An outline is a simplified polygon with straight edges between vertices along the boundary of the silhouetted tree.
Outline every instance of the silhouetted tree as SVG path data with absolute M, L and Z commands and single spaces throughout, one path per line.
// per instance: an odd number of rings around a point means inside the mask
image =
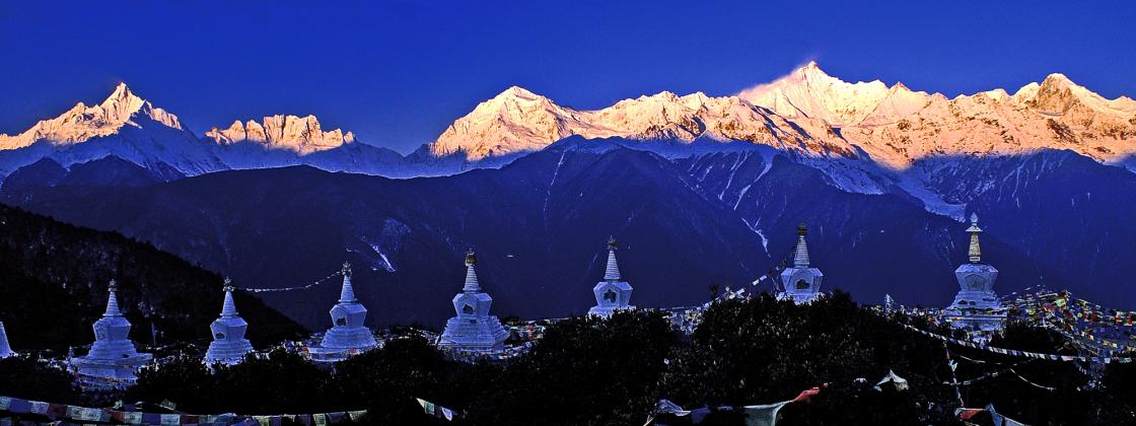
M 21 356 L 0 359 L 0 395 L 28 399 L 68 403 L 77 403 L 82 401 L 77 387 L 73 382 L 71 375 L 64 370 L 51 366 L 44 362 Z
M 335 367 L 332 390 L 338 395 L 337 399 L 349 409 L 368 408 L 368 421 L 380 424 L 432 424 L 426 416 L 422 415 L 422 409 L 414 398 L 424 398 L 434 402 L 447 401 L 445 388 L 447 383 L 453 381 L 452 374 L 463 369 L 463 365 L 446 359 L 440 352 L 421 337 L 411 337 L 388 341 L 383 347 L 338 363 Z
M 190 356 L 181 356 L 164 364 L 160 368 L 146 367 L 140 372 L 137 384 L 128 390 L 125 399 L 129 401 L 142 401 L 159 402 L 164 400 L 175 401 L 180 409 L 192 412 L 211 412 L 228 409 L 217 400 L 217 379 L 205 366 L 200 357 Z
M 498 379 L 470 404 L 468 420 L 470 424 L 517 425 L 601 425 L 641 423 L 654 406 L 659 394 L 659 385 L 667 357 L 678 338 L 661 313 L 642 311 L 617 312 L 608 320 L 591 317 L 579 317 L 560 322 L 550 327 L 531 351 L 508 365 Z
M 690 345 L 680 350 L 671 363 L 666 378 L 667 397 L 687 407 L 772 403 L 792 399 L 801 390 L 828 384 L 822 393 L 808 402 L 789 405 L 782 411 L 786 424 L 880 424 L 880 419 L 890 419 L 892 423 L 951 423 L 953 414 L 943 407 L 934 408 L 931 402 L 949 400 L 942 383 L 945 379 L 945 359 L 941 348 L 924 338 L 913 338 L 903 328 L 859 307 L 845 293 L 838 292 L 808 306 L 799 306 L 764 295 L 747 300 L 737 299 L 717 302 L 705 312 L 703 322 L 695 332 Z M 892 369 L 908 380 L 916 392 L 877 392 L 865 383 L 873 384 Z M 710 420 L 718 424 L 741 424 L 742 420 L 737 414 L 722 414 Z

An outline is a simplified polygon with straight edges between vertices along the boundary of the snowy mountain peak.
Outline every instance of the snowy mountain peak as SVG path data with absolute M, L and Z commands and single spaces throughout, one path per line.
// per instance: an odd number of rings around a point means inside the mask
M 796 79 L 797 80 L 810 80 L 825 81 L 834 78 L 824 71 L 815 60 L 813 60 L 794 69 L 787 77 Z
M 130 89 L 125 82 L 119 82 L 116 86 L 112 93 L 99 105 L 104 108 L 111 109 L 116 108 L 133 109 L 136 111 L 146 101 L 135 95 Z
M 246 122 L 234 121 L 227 129 L 213 128 L 205 133 L 205 137 L 218 144 L 229 145 L 244 142 L 258 143 L 267 149 L 287 150 L 302 155 L 332 149 L 355 142 L 355 135 L 349 131 L 345 132 L 340 129 L 323 131 L 317 117 L 311 114 L 302 117 L 294 115 L 275 115 L 263 117 L 261 122 L 250 120 Z
M 1065 75 L 1061 73 L 1051 73 L 1042 81 L 1042 87 L 1047 85 L 1052 86 L 1066 87 L 1079 86 L 1070 79 Z
M 537 150 L 555 141 L 573 134 L 569 129 L 581 125 L 581 120 L 577 111 L 557 105 L 549 99 L 518 86 L 511 86 L 496 96 L 480 103 L 468 114 L 452 123 L 429 148 L 434 156 L 445 156 L 461 152 L 469 159 L 475 160 L 490 156 Z
M 889 88 L 879 80 L 868 82 L 848 83 L 827 74 L 813 60 L 771 83 L 758 85 L 740 92 L 738 96 L 756 105 L 767 107 L 781 115 L 790 118 L 804 117 L 819 119 L 836 126 L 854 124 L 868 116 L 889 93 Z
M 517 85 L 513 85 L 498 94 L 494 99 L 514 98 L 531 99 L 546 99 L 544 97 Z
M 144 127 L 148 121 L 177 130 L 184 130 L 178 117 L 160 108 L 154 106 L 148 101 L 134 94 L 125 83 L 119 83 L 108 97 L 96 106 L 88 106 L 80 102 L 56 118 L 40 121 L 24 132 L 14 136 L 0 135 L 0 150 L 21 148 L 42 140 L 57 145 L 66 145 L 83 142 L 93 138 L 107 136 L 118 133 L 123 126 Z
M 1030 82 L 1017 90 L 1012 96 L 1016 101 L 1020 102 L 1024 102 L 1024 100 L 1032 98 L 1037 92 L 1040 86 L 1037 82 Z
M 479 104 L 476 108 L 485 111 L 496 111 L 512 109 L 537 108 L 550 108 L 555 106 L 549 98 L 540 95 L 519 86 L 514 86 L 509 87 L 492 98 Z
M 1124 96 L 1109 100 L 1074 82 L 1062 73 L 1051 73 L 1040 84 L 1031 83 L 1020 89 L 1014 97 L 1021 102 L 1044 113 L 1059 115 L 1066 114 L 1095 114 L 1099 113 L 1126 120 L 1136 114 L 1136 103 Z
M 1002 102 L 1011 99 L 1011 95 L 1006 91 L 1007 90 L 1000 88 L 995 89 L 977 93 L 975 96 L 983 96 L 992 100 Z

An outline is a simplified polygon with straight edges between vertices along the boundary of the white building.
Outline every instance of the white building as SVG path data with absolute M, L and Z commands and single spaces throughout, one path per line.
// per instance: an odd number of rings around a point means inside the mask
M 631 309 L 635 307 L 629 304 L 633 289 L 631 285 L 622 279 L 616 258 L 615 252 L 617 248 L 617 243 L 612 237 L 608 242 L 608 254 L 607 263 L 603 280 L 596 284 L 593 289 L 596 305 L 589 309 L 589 315 L 609 318 L 616 310 Z
M 337 361 L 345 359 L 350 356 L 376 348 L 378 344 L 375 339 L 372 330 L 363 325 L 368 311 L 357 299 L 352 287 L 350 265 L 345 263 L 342 270 L 343 280 L 340 297 L 337 304 L 332 307 L 330 314 L 333 324 L 323 337 L 320 346 L 309 349 L 313 359 L 317 361 Z
M 135 383 L 137 379 L 136 373 L 138 369 L 152 360 L 152 354 L 138 352 L 129 336 L 132 324 L 125 318 L 118 305 L 116 283 L 112 280 L 109 285 L 108 299 L 104 315 L 92 325 L 96 339 L 87 356 L 71 358 L 70 363 L 75 369 L 83 386 L 90 388 L 124 388 Z
M 783 270 L 780 276 L 783 289 L 776 296 L 778 300 L 791 300 L 797 304 L 806 304 L 814 301 L 824 294 L 819 291 L 824 276 L 819 269 L 810 266 L 810 260 L 806 241 L 807 229 L 805 225 L 798 225 L 798 241 L 795 248 L 793 266 Z
M 230 280 L 226 277 L 224 289 L 224 299 L 220 316 L 210 326 L 213 337 L 204 359 L 205 364 L 221 363 L 228 365 L 236 364 L 242 361 L 245 355 L 253 350 L 251 343 L 245 336 L 248 326 L 247 322 L 240 317 L 235 305 L 232 293 L 234 289 Z
M 504 342 L 509 334 L 496 316 L 490 315 L 492 298 L 481 289 L 475 270 L 477 258 L 471 249 L 466 256 L 465 263 L 467 267 L 465 282 L 461 292 L 451 299 L 456 315 L 448 320 L 438 343 L 438 347 L 470 352 L 496 352 L 504 349 Z
M 969 263 L 961 265 L 954 272 L 960 288 L 951 305 L 943 311 L 943 318 L 955 328 L 963 328 L 980 331 L 991 331 L 1000 330 L 1004 325 L 1006 318 L 1006 312 L 993 288 L 998 275 L 998 270 L 991 266 L 981 262 L 981 249 L 978 235 L 983 232 L 979 227 L 977 215 L 972 213 L 970 225 L 967 230 L 970 235 L 968 253 Z

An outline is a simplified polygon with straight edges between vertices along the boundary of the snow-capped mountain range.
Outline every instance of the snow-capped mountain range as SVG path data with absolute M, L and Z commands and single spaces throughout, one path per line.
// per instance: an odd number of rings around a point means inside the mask
M 505 263 L 512 289 L 501 300 L 560 302 L 568 285 L 592 286 L 575 272 L 594 252 L 592 244 L 613 233 L 639 239 L 642 258 L 674 268 L 641 275 L 658 288 L 655 306 L 702 301 L 704 279 L 743 284 L 775 263 L 792 247 L 798 222 L 810 224 L 810 243 L 834 284 L 877 301 L 886 292 L 913 303 L 946 304 L 955 289 L 950 271 L 965 255 L 965 236 L 957 221 L 975 211 L 982 219 L 993 262 L 1005 273 L 999 288 L 1018 289 L 1039 283 L 1065 286 L 1097 299 L 1136 303 L 1136 295 L 1118 283 L 1136 273 L 1130 260 L 1136 225 L 1126 219 L 1136 214 L 1136 102 L 1128 98 L 1106 99 L 1056 73 L 1011 93 L 1001 89 L 954 97 L 911 90 L 899 83 L 843 82 L 810 63 L 775 81 L 726 96 L 664 93 L 623 100 L 598 110 L 576 110 L 519 87 L 511 87 L 450 124 L 435 141 L 406 156 L 356 140 L 350 131 L 323 129 L 316 117 L 280 115 L 239 121 L 195 135 L 182 120 L 135 95 L 123 84 L 99 106 L 79 105 L 16 136 L 0 136 L 0 196 L 5 202 L 83 226 L 116 230 L 222 272 L 283 283 L 297 277 L 320 277 L 347 257 L 370 268 L 383 289 L 375 300 L 411 300 L 427 290 L 450 295 L 435 261 L 476 245 L 509 260 L 524 253 L 527 262 Z M 426 179 L 389 179 L 358 174 L 398 177 L 456 175 Z M 291 165 L 354 173 L 334 174 Z M 498 169 L 459 174 L 471 168 Z
M 146 168 L 162 180 L 234 169 L 267 168 L 304 164 L 332 171 L 396 175 L 415 174 L 402 168 L 404 158 L 392 150 L 356 142 L 353 133 L 336 129 L 324 132 L 316 116 L 273 115 L 259 121 L 235 122 L 226 129 L 212 128 L 200 137 L 184 126 L 178 117 L 133 93 L 125 83 L 119 83 L 107 99 L 94 107 L 79 103 L 58 117 L 41 121 L 17 136 L 0 135 L 0 175 L 6 176 L 20 168 L 47 158 L 66 168 L 106 157 L 116 157 Z
M 460 153 L 472 160 L 538 150 L 569 136 L 581 136 L 588 139 L 618 137 L 636 140 L 675 140 L 688 142 L 701 138 L 723 141 L 742 141 L 765 145 L 784 150 L 802 150 L 813 153 L 852 155 L 850 144 L 830 132 L 824 122 L 807 118 L 791 122 L 774 111 L 757 106 L 737 96 L 711 97 L 700 92 L 682 96 L 669 92 L 620 101 L 605 109 L 586 111 L 559 106 L 549 99 L 514 85 L 492 99 L 481 103 L 470 113 L 451 124 L 429 148 L 435 157 Z
M 797 161 L 823 171 L 832 185 L 846 191 L 869 194 L 904 192 L 922 200 L 930 211 L 956 216 L 963 202 L 948 200 L 933 186 L 953 158 L 1018 155 L 1047 150 L 1069 150 L 1104 164 L 1135 166 L 1136 101 L 1126 97 L 1108 100 L 1056 73 L 1010 93 L 1000 88 L 950 99 L 941 94 L 914 91 L 899 82 L 889 86 L 879 81 L 848 83 L 827 74 L 813 61 L 771 83 L 758 85 L 731 96 L 712 97 L 700 92 L 681 96 L 667 92 L 620 101 L 598 110 L 576 110 L 515 85 L 479 105 L 447 127 L 437 139 L 408 156 L 357 141 L 352 131 L 324 130 L 315 116 L 275 115 L 213 128 L 198 137 L 173 114 L 136 95 L 123 83 L 104 101 L 92 107 L 80 103 L 58 117 L 42 121 L 16 136 L 0 135 L 0 176 L 46 158 L 65 168 L 112 155 L 138 165 L 165 179 L 226 170 L 308 165 L 327 170 L 400 177 L 452 174 L 473 168 L 496 167 L 571 136 L 593 139 L 614 137 L 632 141 L 666 141 L 670 144 L 643 144 L 636 149 L 667 150 L 668 157 L 699 155 L 707 149 L 681 152 L 681 146 L 711 146 L 710 151 L 751 147 L 787 154 Z
M 894 169 L 907 168 L 917 161 L 934 155 L 1007 155 L 1046 149 L 1068 149 L 1107 163 L 1122 163 L 1136 151 L 1136 102 L 1127 96 L 1110 100 L 1074 83 L 1062 74 L 1050 74 L 1040 83 L 1029 83 L 1011 95 L 1002 88 L 949 99 L 940 93 L 915 92 L 898 82 L 889 87 L 880 81 L 848 83 L 827 74 L 813 61 L 775 81 L 745 90 L 734 96 L 710 97 L 700 92 L 681 97 L 669 92 L 623 100 L 600 110 L 575 110 L 518 87 L 512 87 L 455 121 L 430 147 L 435 156 L 463 152 L 471 159 L 537 150 L 567 136 L 578 135 L 586 138 L 619 137 L 640 140 L 671 139 L 687 142 L 701 138 L 749 142 L 814 155 L 834 155 L 867 159 Z

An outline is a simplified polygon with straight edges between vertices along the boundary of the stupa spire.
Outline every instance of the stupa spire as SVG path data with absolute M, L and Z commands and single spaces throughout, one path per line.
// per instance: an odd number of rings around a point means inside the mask
M 340 297 L 338 303 L 332 307 L 329 313 L 333 324 L 324 335 L 319 346 L 310 348 L 310 352 L 314 360 L 325 362 L 340 361 L 352 355 L 375 348 L 377 344 L 372 331 L 363 325 L 368 311 L 357 299 L 352 286 L 350 264 L 345 262 L 340 272 L 343 276 L 343 280 Z
M 941 317 L 954 328 L 968 329 L 974 331 L 990 332 L 1002 329 L 1007 318 L 1007 313 L 994 290 L 994 286 L 999 273 L 997 269 L 990 265 L 982 262 L 980 236 L 983 231 L 979 226 L 977 214 L 971 213 L 969 227 L 965 230 L 969 235 L 968 262 L 961 265 L 955 270 L 955 276 L 959 286 L 959 290 L 950 306 L 943 310 Z M 982 338 L 978 334 L 971 337 Z
M 108 286 L 108 298 L 105 314 L 92 325 L 95 339 L 86 357 L 70 357 L 70 363 L 77 369 L 80 385 L 86 388 L 120 388 L 134 383 L 136 379 L 135 371 L 152 359 L 152 354 L 138 352 L 129 336 L 131 325 L 121 312 L 117 299 L 117 282 L 111 279 Z
M 608 255 L 604 278 L 607 281 L 621 281 L 621 275 L 616 258 L 615 252 L 618 247 L 618 243 L 612 235 L 607 242 L 608 251 Z
M 477 261 L 476 255 L 473 249 L 469 249 L 466 254 L 465 260 L 465 264 L 467 267 L 467 271 L 463 288 L 463 292 L 480 292 L 481 290 L 476 273 L 475 268 Z
M 806 241 L 807 229 L 806 225 L 802 223 L 798 227 L 798 240 L 795 251 L 794 260 L 794 266 L 799 267 L 808 267 L 810 263 L 808 250 Z
M 802 223 L 797 228 L 798 241 L 793 253 L 793 266 L 783 268 L 780 274 L 780 278 L 782 289 L 777 295 L 778 300 L 790 300 L 797 304 L 804 304 L 811 303 L 823 294 L 820 289 L 824 275 L 819 269 L 811 266 L 806 239 L 807 229 L 806 225 Z
M 207 350 L 204 361 L 208 365 L 219 363 L 230 365 L 241 362 L 246 354 L 253 350 L 251 343 L 245 337 L 248 324 L 238 313 L 232 295 L 234 289 L 230 278 L 226 277 L 224 281 L 224 301 L 220 317 L 209 326 L 213 336 L 213 340 Z
M 350 263 L 346 262 L 342 265 L 341 273 L 343 276 L 343 281 L 341 290 L 341 294 L 339 299 L 339 303 L 354 303 L 358 301 L 353 290 L 351 279 L 351 270 Z
M 467 270 L 465 281 L 461 292 L 457 293 L 452 300 L 455 316 L 447 320 L 444 330 L 438 341 L 438 346 L 444 349 L 453 349 L 461 351 L 486 352 L 502 351 L 504 342 L 509 334 L 496 316 L 489 315 L 493 298 L 481 289 L 475 270 L 477 259 L 474 252 L 471 248 L 467 253 L 465 259 Z
M 972 213 L 970 220 L 971 223 L 969 227 L 966 231 L 970 234 L 968 253 L 969 261 L 972 263 L 979 263 L 981 260 L 981 250 L 979 238 L 979 234 L 983 232 L 981 228 L 978 225 L 978 218 L 976 213 Z
M 630 303 L 630 298 L 633 290 L 630 284 L 622 279 L 616 258 L 615 252 L 618 248 L 618 243 L 612 236 L 607 242 L 608 254 L 607 263 L 603 280 L 598 282 L 593 288 L 593 294 L 596 300 L 596 305 L 589 309 L 589 315 L 608 318 L 617 310 L 630 309 L 634 308 Z
M 238 315 L 238 312 L 236 308 L 232 293 L 235 289 L 229 277 L 224 278 L 224 291 L 225 293 L 223 305 L 221 313 L 221 317 L 234 317 Z
M 106 307 L 103 317 L 111 317 L 122 316 L 122 313 L 119 307 L 117 299 L 117 284 L 113 278 L 108 285 L 108 298 Z

